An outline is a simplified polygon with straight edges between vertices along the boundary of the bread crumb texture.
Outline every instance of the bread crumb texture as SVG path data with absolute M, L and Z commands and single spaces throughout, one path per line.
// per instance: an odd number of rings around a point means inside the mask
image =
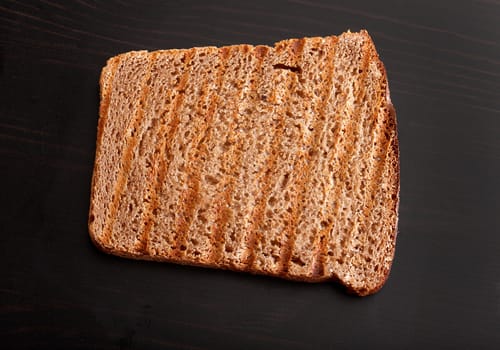
M 90 236 L 95 244 L 106 252 L 125 257 L 229 269 L 311 282 L 338 280 L 354 293 L 364 295 L 376 292 L 387 279 L 394 255 L 397 227 L 399 192 L 399 157 L 396 118 L 390 99 L 386 73 L 368 33 L 363 31 L 336 36 L 283 40 L 272 47 L 251 45 L 129 52 L 109 59 L 101 74 L 101 100 L 89 219 Z

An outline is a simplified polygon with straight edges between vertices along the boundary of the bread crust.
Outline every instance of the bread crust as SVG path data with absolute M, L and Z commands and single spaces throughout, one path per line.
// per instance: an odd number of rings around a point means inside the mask
M 361 296 L 372 294 L 380 290 L 388 278 L 394 257 L 397 234 L 400 180 L 399 157 L 399 147 L 397 130 L 396 113 L 391 100 L 385 67 L 379 58 L 371 38 L 366 31 L 361 31 L 359 35 L 364 36 L 370 47 L 370 53 L 369 62 L 375 62 L 383 77 L 385 84 L 385 104 L 382 108 L 385 114 L 382 118 L 388 121 L 393 137 L 389 142 L 388 158 L 384 160 L 392 165 L 392 176 L 388 181 L 390 188 L 387 196 L 393 199 L 386 203 L 388 216 L 384 217 L 384 228 L 391 235 L 381 272 L 376 283 L 366 284 L 361 286 L 342 277 L 334 270 L 325 272 L 315 269 L 308 275 L 295 275 L 288 273 L 286 267 L 275 271 L 251 267 L 243 268 L 237 264 L 220 261 L 200 261 L 185 258 L 184 255 L 157 253 L 153 254 L 146 249 L 138 251 L 131 249 L 126 249 L 109 241 L 103 239 L 103 234 L 95 222 L 98 217 L 105 222 L 108 218 L 100 218 L 101 213 L 97 210 L 97 191 L 104 189 L 98 187 L 98 179 L 106 174 L 101 174 L 97 166 L 103 157 L 104 132 L 107 120 L 114 77 L 123 56 L 133 54 L 129 53 L 117 56 L 108 60 L 107 65 L 103 68 L 100 80 L 101 100 L 97 133 L 95 162 L 92 180 L 88 227 L 91 240 L 96 247 L 106 253 L 127 258 L 205 267 L 277 277 L 295 281 L 308 282 L 340 281 L 349 292 Z M 294 67 L 293 58 L 285 64 L 279 64 L 277 68 L 288 69 L 295 73 L 298 68 Z M 264 52 L 273 48 L 260 46 L 255 49 L 257 55 L 264 55 Z M 299 51 L 298 40 L 291 44 L 293 54 Z M 219 49 L 226 53 L 236 45 Z M 291 42 L 286 40 L 287 44 L 277 43 L 275 47 L 279 45 L 287 46 Z M 245 50 L 250 50 L 254 48 L 247 45 Z
M 96 230 L 94 225 L 95 217 L 95 195 L 97 179 L 100 175 L 97 165 L 101 158 L 103 133 L 104 129 L 104 123 L 107 117 L 110 96 L 111 84 L 118 65 L 119 56 L 109 58 L 106 65 L 102 70 L 99 82 L 100 90 L 100 100 L 99 117 L 97 129 L 96 150 L 92 177 L 91 182 L 90 204 L 88 222 L 89 234 L 91 239 L 95 246 L 101 249 L 105 248 L 101 241 L 98 240 Z

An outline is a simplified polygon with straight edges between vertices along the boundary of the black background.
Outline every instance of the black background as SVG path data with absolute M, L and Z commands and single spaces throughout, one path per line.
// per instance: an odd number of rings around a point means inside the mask
M 98 4 L 93 1 L 0 1 L 1 68 L 0 172 L 1 176 L 0 265 L 0 332 L 2 347 L 99 348 L 166 348 L 173 349 L 242 348 L 336 349 L 349 348 L 500 348 L 500 92 L 500 1 L 352 1 L 300 0 L 296 1 L 165 1 L 161 2 L 113 1 Z M 388 70 L 392 98 L 397 111 L 401 154 L 401 198 L 398 244 L 393 269 L 386 286 L 376 295 L 364 298 L 350 296 L 334 284 L 306 284 L 228 272 L 128 260 L 105 255 L 94 248 L 88 237 L 87 220 L 98 114 L 98 77 L 107 57 L 134 49 L 158 49 L 245 43 L 270 44 L 283 38 L 334 34 L 363 28 L 369 31 Z

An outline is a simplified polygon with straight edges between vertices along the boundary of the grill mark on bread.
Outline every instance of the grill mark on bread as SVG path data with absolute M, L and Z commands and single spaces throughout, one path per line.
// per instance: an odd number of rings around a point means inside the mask
M 262 232 L 260 232 L 260 227 L 262 224 L 264 211 L 268 194 L 271 189 L 270 176 L 269 176 L 275 166 L 278 155 L 278 150 L 281 144 L 281 140 L 283 132 L 284 123 L 282 115 L 276 127 L 276 132 L 271 146 L 270 155 L 266 161 L 265 171 L 259 176 L 261 184 L 261 194 L 256 201 L 256 206 L 253 211 L 250 220 L 251 224 L 249 232 L 248 245 L 248 251 L 249 255 L 244 264 L 246 265 L 247 269 L 252 269 L 256 256 L 255 245 L 261 240 Z
M 200 177 L 202 169 L 202 163 L 209 154 L 204 143 L 212 137 L 212 125 L 219 98 L 219 92 L 224 76 L 225 67 L 229 58 L 231 49 L 227 48 L 219 49 L 221 63 L 217 73 L 216 86 L 216 93 L 211 96 L 209 107 L 205 120 L 198 118 L 203 122 L 203 127 L 199 135 L 193 141 L 195 145 L 194 152 L 189 158 L 191 162 L 196 164 L 188 169 L 188 190 L 181 194 L 181 206 L 180 210 L 181 214 L 174 230 L 176 237 L 174 238 L 176 248 L 173 253 L 177 258 L 182 258 L 186 249 L 186 241 L 188 230 L 194 215 L 195 208 L 199 201 Z
M 220 208 L 220 196 L 226 189 L 226 182 L 233 177 L 236 170 L 230 164 L 239 153 L 234 151 L 234 145 L 240 140 L 234 136 L 235 125 L 239 125 L 237 109 L 241 103 L 239 93 L 233 93 L 241 90 L 241 82 L 246 80 L 246 63 L 249 59 L 247 53 L 252 47 L 248 45 L 243 45 L 231 48 L 231 54 L 225 66 L 224 77 L 224 82 L 221 86 L 218 93 L 218 100 L 224 102 L 217 105 L 213 118 L 212 137 L 206 141 L 206 146 L 210 151 L 210 155 L 203 164 L 200 177 L 202 192 L 187 234 L 185 255 L 194 263 L 213 262 L 218 264 L 222 263 L 211 258 L 216 248 L 214 238 L 217 234 L 214 226 L 219 209 L 224 210 L 225 219 L 229 219 L 233 209 L 229 207 Z M 221 236 L 221 243 L 225 241 L 225 237 Z M 216 55 L 220 55 L 218 50 Z
M 184 71 L 177 86 L 175 88 L 176 94 L 172 103 L 173 107 L 168 112 L 168 116 L 165 116 L 166 122 L 159 128 L 157 140 L 161 140 L 159 150 L 154 153 L 159 155 L 153 160 L 153 164 L 159 163 L 153 167 L 151 186 L 151 199 L 146 203 L 143 214 L 143 224 L 141 237 L 139 241 L 136 245 L 136 250 L 145 254 L 148 254 L 148 245 L 150 233 L 154 223 L 153 219 L 154 217 L 153 208 L 157 208 L 159 203 L 158 197 L 167 173 L 171 158 L 172 150 L 172 144 L 171 142 L 179 124 L 179 115 L 175 113 L 183 102 L 184 97 L 184 93 L 181 93 L 188 82 L 191 71 L 190 64 L 196 49 L 189 49 L 185 54 Z
M 251 255 L 254 248 L 254 233 L 251 228 L 252 223 L 246 218 L 252 216 L 254 210 L 257 205 L 257 199 L 252 200 L 250 196 L 244 201 L 239 199 L 243 206 L 239 213 L 240 222 L 235 221 L 230 229 L 235 231 L 236 239 L 236 243 L 234 248 L 235 252 L 233 257 L 225 257 L 230 265 L 238 265 L 241 270 L 250 270 L 248 262 L 252 259 Z M 267 82 L 272 80 L 274 72 L 269 66 L 271 61 L 274 56 L 274 49 L 265 47 L 269 50 L 257 47 L 256 52 L 257 55 L 262 55 L 261 76 L 258 82 L 255 86 L 255 91 L 250 92 L 251 99 L 253 99 L 255 111 L 259 110 L 255 116 L 255 120 L 248 120 L 251 128 L 260 122 L 267 126 L 269 123 L 270 118 L 266 116 L 268 123 L 262 119 L 263 115 L 262 110 L 266 110 L 266 114 L 270 114 L 268 99 L 273 97 L 275 93 L 275 85 L 272 84 L 268 91 L 264 91 Z M 246 196 L 251 192 L 250 188 L 259 188 L 261 175 L 266 168 L 267 158 L 260 164 L 259 152 L 263 152 L 270 142 L 264 138 L 264 134 L 256 134 L 255 137 L 249 137 L 250 147 L 245 153 L 243 161 L 248 163 L 240 177 L 236 188 L 242 191 L 241 196 L 246 192 Z M 254 168 L 250 165 L 254 162 Z M 259 142 L 262 144 L 259 149 Z M 225 244 L 227 250 L 227 241 Z M 265 94 L 263 97 L 261 93 Z
M 389 220 L 385 214 L 383 224 L 380 220 L 376 221 L 375 226 L 383 226 L 381 231 L 385 236 L 385 231 L 390 231 L 384 238 L 389 240 L 390 244 L 386 245 L 386 251 L 385 260 L 380 270 L 384 271 L 384 279 L 376 282 L 381 286 L 389 273 L 391 264 L 394 257 L 394 251 L 397 232 L 397 211 L 399 199 L 399 150 L 397 134 L 395 111 L 387 94 L 383 93 L 381 97 L 385 98 L 385 108 L 387 109 L 384 115 L 389 126 L 385 129 L 390 135 L 385 156 L 383 169 L 378 177 L 384 178 L 386 186 L 391 188 L 384 191 L 383 186 L 379 186 L 377 193 L 375 193 L 375 198 L 386 195 L 383 208 L 390 213 Z M 382 73 L 385 69 L 382 63 L 379 61 L 377 66 Z M 383 75 L 384 84 L 387 86 L 386 75 Z M 380 240 L 379 245 L 383 244 L 385 240 Z M 375 246 L 376 251 L 380 246 Z M 371 212 L 373 218 L 374 211 Z M 389 155 L 393 156 L 388 159 Z M 364 223 L 366 224 L 366 216 Z M 391 196 L 388 198 L 387 194 Z
M 227 184 L 227 189 L 220 193 L 217 199 L 215 204 L 216 218 L 215 218 L 212 230 L 213 234 L 211 238 L 211 244 L 212 248 L 210 258 L 211 261 L 220 262 L 221 260 L 221 256 L 224 245 L 223 238 L 224 230 L 223 232 L 225 226 L 229 220 L 230 216 L 229 210 L 227 208 L 231 203 L 231 194 L 234 189 L 234 180 Z M 241 161 L 239 162 L 235 162 L 234 166 L 241 167 Z
M 370 231 L 367 225 L 368 218 L 372 219 L 373 215 L 373 209 L 376 203 L 377 203 L 379 191 L 377 187 L 381 188 L 381 179 L 385 168 L 388 164 L 387 159 L 388 154 L 392 150 L 391 146 L 394 138 L 394 133 L 387 137 L 384 132 L 377 132 L 377 130 L 382 123 L 376 123 L 376 126 L 373 131 L 371 138 L 373 141 L 370 153 L 370 162 L 373 163 L 373 159 L 377 160 L 377 165 L 368 167 L 368 174 L 365 178 L 370 179 L 368 186 L 368 189 L 365 194 L 364 202 L 369 204 L 364 208 L 362 217 L 358 215 L 357 222 L 363 228 L 360 230 L 366 232 L 364 239 Z M 390 123 L 388 112 L 382 114 L 376 107 L 376 115 L 380 116 Z M 378 227 L 383 224 L 379 221 L 375 221 L 375 226 Z M 390 181 L 390 179 L 386 179 L 382 182 L 386 183 Z M 385 100 L 385 96 L 381 96 L 381 100 Z M 380 135 L 376 140 L 375 134 Z M 377 146 L 375 146 L 375 142 L 377 142 Z
M 119 64 L 121 60 L 121 56 L 117 56 L 116 58 L 112 59 L 108 62 L 109 67 L 107 68 L 109 72 L 106 78 L 101 80 L 101 89 L 103 92 L 101 99 L 102 99 L 99 110 L 99 114 L 104 117 L 99 118 L 98 127 L 99 132 L 97 138 L 97 142 L 100 144 L 102 141 L 103 130 L 104 124 L 108 117 L 109 107 L 111 96 L 112 87 L 114 82 L 115 75 Z M 103 89 L 105 84 L 109 85 L 107 89 Z
M 120 202 L 117 213 L 117 219 L 113 227 L 113 239 L 128 240 L 127 244 L 132 252 L 137 253 L 136 248 L 141 238 L 139 230 L 142 218 L 142 212 L 144 209 L 144 202 L 141 198 L 146 198 L 147 190 L 147 185 L 150 180 L 151 165 L 155 164 L 151 157 L 156 145 L 155 139 L 157 130 L 154 126 L 158 124 L 159 116 L 159 112 L 162 106 L 171 99 L 170 93 L 161 99 L 155 98 L 166 84 L 172 83 L 171 74 L 166 75 L 161 67 L 165 67 L 165 57 L 157 52 L 149 53 L 152 61 L 150 69 L 152 75 L 148 80 L 147 87 L 148 91 L 144 102 L 143 111 L 143 117 L 135 134 L 137 135 L 137 143 L 134 149 L 133 156 L 125 187 L 122 192 Z
M 103 69 L 103 73 L 100 79 L 101 101 L 99 111 L 100 117 L 98 121 L 97 136 L 96 144 L 100 146 L 103 142 L 104 127 L 108 118 L 111 94 L 116 73 L 119 64 L 121 60 L 121 56 L 117 56 L 107 61 L 107 66 Z M 90 202 L 89 217 L 89 227 L 91 232 L 91 236 L 94 240 L 98 239 L 95 224 L 96 212 L 97 210 L 95 201 L 91 200 Z M 104 174 L 97 170 L 100 168 L 96 166 L 92 179 L 91 194 L 91 198 L 97 195 L 96 189 L 100 187 L 96 185 L 104 181 Z M 101 164 L 102 152 L 101 147 L 97 147 L 96 151 L 95 160 L 95 164 Z M 100 234 L 101 236 L 105 230 L 101 230 Z M 102 206 L 103 202 L 98 203 Z
M 366 208 L 364 212 L 363 218 L 359 218 L 363 224 L 369 219 L 374 220 L 371 228 L 372 232 L 377 232 L 376 236 L 380 238 L 379 242 L 374 242 L 369 246 L 379 253 L 372 254 L 372 260 L 369 265 L 357 273 L 363 274 L 365 278 L 369 281 L 368 285 L 353 286 L 359 295 L 363 296 L 375 292 L 369 289 L 369 285 L 373 285 L 378 286 L 375 291 L 381 287 L 388 275 L 392 261 L 394 252 L 395 235 L 396 233 L 395 229 L 392 225 L 392 216 L 389 216 L 390 220 L 387 223 L 387 216 L 383 215 L 383 219 L 380 220 L 374 219 L 374 213 L 373 209 L 374 205 L 378 199 L 379 195 L 383 195 L 382 186 L 379 186 L 374 195 L 374 199 L 370 200 L 370 208 Z M 397 142 L 395 134 L 391 134 L 387 143 L 384 147 L 387 150 L 378 154 L 385 154 L 384 158 L 380 160 L 381 164 L 377 167 L 370 167 L 376 174 L 372 182 L 377 187 L 377 180 L 381 179 L 386 170 L 391 170 L 391 163 L 386 160 L 390 152 L 394 150 L 394 142 Z M 392 210 L 387 208 L 391 205 L 392 199 L 386 200 L 381 209 L 386 210 Z M 398 179 L 386 179 L 391 182 Z M 387 252 L 382 253 L 384 246 Z M 372 277 L 366 276 L 367 271 Z M 390 237 L 385 233 L 389 231 Z M 395 194 L 391 189 L 392 196 Z M 386 244 L 387 240 L 389 240 L 389 244 Z M 355 266 L 359 269 L 361 267 Z
M 326 79 L 327 83 L 322 86 L 323 92 L 320 103 L 314 112 L 316 119 L 313 127 L 314 133 L 308 141 L 306 147 L 309 151 L 304 156 L 304 158 L 299 159 L 300 165 L 293 167 L 299 169 L 296 173 L 301 174 L 298 193 L 292 206 L 292 210 L 289 216 L 288 223 L 281 241 L 283 242 L 280 256 L 281 256 L 278 273 L 284 273 L 288 272 L 291 257 L 292 257 L 299 222 L 300 214 L 305 205 L 303 201 L 305 194 L 305 190 L 311 179 L 310 174 L 312 167 L 318 165 L 315 161 L 319 153 L 317 150 L 320 137 L 326 123 L 325 111 L 328 100 L 333 90 L 333 82 L 334 60 L 338 39 L 334 37 L 329 38 L 331 47 L 329 48 L 328 63 L 326 70 Z
M 363 49 L 365 60 L 365 62 L 362 67 L 363 73 L 360 78 L 361 84 L 361 88 L 356 97 L 355 111 L 354 118 L 359 119 L 361 111 L 360 100 L 364 98 L 362 95 L 366 93 L 365 79 L 367 75 L 369 61 L 371 52 L 369 50 L 367 41 Z M 344 164 L 338 177 L 341 185 L 335 188 L 333 198 L 341 198 L 341 190 L 345 189 L 345 179 L 348 169 L 349 159 L 354 156 L 352 153 L 353 145 L 351 144 L 348 152 L 345 152 L 340 160 L 340 164 Z M 350 247 L 351 243 L 351 235 L 354 230 L 356 230 L 356 226 L 354 225 L 347 235 L 343 235 L 340 243 L 342 248 L 341 251 L 341 255 L 336 259 L 340 264 L 344 263 L 346 253 Z M 335 217 L 337 217 L 340 208 L 339 203 L 341 201 L 337 201 L 334 209 Z M 339 225 L 339 221 L 331 223 L 327 229 L 331 232 L 335 225 Z M 322 245 L 320 249 L 322 258 L 325 255 L 326 245 Z M 349 136 L 351 132 L 355 124 L 351 123 L 349 126 Z M 360 119 L 355 122 L 360 124 Z M 356 144 L 360 144 L 357 141 Z
M 345 238 L 344 236 L 344 248 L 341 252 L 340 259 L 341 263 L 346 261 L 346 255 L 351 254 L 352 242 L 352 236 L 354 232 L 358 229 L 358 222 L 355 216 L 354 223 Z M 366 88 L 366 84 L 364 84 L 368 71 L 368 66 L 372 53 L 369 46 L 364 49 L 368 52 L 364 54 L 367 58 L 367 62 L 363 67 L 363 76 L 361 80 L 362 82 L 362 91 L 364 95 Z M 378 123 L 375 123 L 375 127 L 373 128 L 373 132 L 369 139 L 374 141 L 374 136 L 375 130 L 379 127 Z M 361 112 L 361 109 L 359 99 L 356 104 L 357 108 L 356 118 Z M 370 179 L 372 184 L 379 179 L 373 178 L 368 175 L 365 179 Z M 372 164 L 370 164 L 369 168 L 369 175 L 373 168 L 374 168 Z M 372 200 L 368 200 L 369 206 L 372 206 L 374 201 Z M 345 168 L 342 174 L 343 178 L 347 172 Z M 348 160 L 341 162 L 344 164 L 348 164 Z M 365 197 L 364 203 L 368 203 L 367 202 Z M 360 124 L 360 121 L 356 122 Z M 355 143 L 359 145 L 359 142 Z M 377 173 L 379 172 L 377 169 Z
M 112 201 L 110 204 L 109 217 L 107 224 L 104 231 L 102 240 L 104 244 L 108 244 L 113 232 L 112 228 L 117 218 L 118 205 L 121 195 L 125 188 L 128 174 L 131 166 L 133 149 L 137 144 L 137 137 L 134 135 L 129 135 L 125 142 L 124 151 L 121 158 L 121 162 L 122 166 L 119 170 L 113 192 Z M 136 111 L 135 117 L 132 119 L 131 124 L 133 132 L 138 130 L 144 111 L 143 101 L 145 100 L 148 91 L 147 86 L 147 82 L 151 75 L 151 67 L 155 56 L 148 55 L 148 67 L 145 71 L 145 74 L 141 82 L 141 91 L 140 95 L 139 106 Z
M 390 163 L 386 161 L 389 154 L 393 149 L 393 144 L 395 137 L 393 133 L 392 135 L 387 138 L 383 137 L 381 139 L 381 144 L 382 146 L 380 151 L 376 157 L 378 160 L 379 165 L 375 167 L 371 168 L 374 174 L 373 178 L 369 185 L 370 189 L 374 191 L 376 199 L 380 192 L 383 186 L 380 186 L 382 175 Z M 376 203 L 376 200 L 371 202 L 370 205 L 366 210 L 365 213 L 372 213 L 372 210 Z M 388 179 L 383 182 L 384 185 L 389 185 L 387 182 L 390 180 Z M 382 224 L 380 221 L 375 221 L 376 225 Z
M 380 109 L 385 99 L 385 95 L 376 91 L 372 91 L 371 104 L 373 107 L 365 113 L 369 115 L 366 122 L 371 125 L 369 134 L 362 137 L 365 142 L 362 149 L 369 154 L 369 164 L 362 169 L 356 168 L 357 180 L 353 187 L 356 193 L 363 194 L 363 190 L 360 190 L 363 181 L 368 182 L 366 188 L 364 188 L 364 195 L 361 200 L 362 205 L 361 214 L 356 215 L 354 225 L 350 233 L 351 237 L 354 233 L 357 243 L 352 251 L 356 254 L 353 259 L 355 264 L 359 264 L 360 258 L 365 264 L 372 263 L 365 259 L 365 251 L 361 249 L 365 246 L 366 240 L 371 230 L 363 224 L 367 219 L 365 215 L 372 217 L 371 209 L 366 207 L 365 203 L 372 207 L 377 198 L 368 198 L 367 193 L 370 193 L 370 182 L 374 181 L 378 182 L 382 175 L 372 179 L 373 171 L 376 170 L 372 165 L 371 158 L 376 147 L 373 142 L 381 143 L 375 138 L 377 128 L 381 118 Z M 372 66 L 376 66 L 371 59 L 368 70 L 369 78 L 377 80 L 377 86 L 380 82 L 380 78 L 377 76 L 378 70 L 378 66 L 375 71 Z M 371 48 L 370 56 L 376 55 L 375 49 Z M 385 158 L 380 158 L 381 164 L 385 164 Z M 358 235 L 355 234 L 357 228 Z M 384 170 L 385 165 L 381 166 Z M 361 128 L 364 125 L 360 123 Z
M 232 218 L 228 221 L 224 235 L 224 247 L 225 253 L 221 265 L 237 269 L 244 269 L 249 255 L 248 246 L 251 232 L 248 218 L 250 217 L 255 206 L 255 198 L 258 194 L 252 194 L 259 185 L 258 175 L 266 165 L 264 156 L 259 158 L 260 154 L 266 150 L 270 142 L 270 137 L 261 132 L 247 133 L 251 129 L 255 130 L 255 126 L 260 125 L 265 128 L 271 129 L 269 116 L 271 107 L 266 96 L 274 96 L 274 86 L 269 84 L 274 73 L 270 66 L 274 55 L 273 47 L 256 46 L 254 50 L 255 56 L 262 59 L 259 70 L 255 71 L 251 78 L 255 81 L 255 89 L 247 91 L 248 101 L 243 113 L 248 114 L 244 119 L 243 130 L 240 138 L 243 142 L 242 164 L 245 164 L 235 180 L 235 186 L 232 199 L 236 209 Z M 248 112 L 244 111 L 249 108 Z
M 261 194 L 256 202 L 256 207 L 253 212 L 250 221 L 251 225 L 250 229 L 249 250 L 249 255 L 245 264 L 248 270 L 253 268 L 256 256 L 256 250 L 255 246 L 261 242 L 263 238 L 262 227 L 264 219 L 264 213 L 269 194 L 272 188 L 271 175 L 277 164 L 280 149 L 282 148 L 282 138 L 284 134 L 286 103 L 279 110 L 278 114 L 279 120 L 276 129 L 276 133 L 270 148 L 270 154 L 266 161 L 265 171 L 261 176 Z M 275 54 L 279 55 L 281 49 L 291 48 L 295 61 L 304 48 L 304 39 L 295 39 L 288 42 L 285 47 L 277 46 L 275 49 Z M 286 74 L 285 82 L 287 87 L 290 82 L 290 76 Z M 292 80 L 291 87 L 288 91 L 292 89 L 296 83 Z M 265 265 L 261 268 L 265 269 Z
M 181 52 L 176 55 L 161 52 L 152 66 L 151 88 L 148 98 L 149 99 L 140 131 L 141 138 L 135 153 L 137 159 L 131 169 L 129 183 L 122 199 L 123 205 L 120 205 L 119 214 L 120 225 L 125 225 L 123 229 L 115 224 L 115 229 L 123 232 L 127 230 L 133 232 L 134 238 L 131 250 L 137 254 L 137 246 L 141 247 L 143 216 L 146 202 L 150 202 L 152 189 L 150 186 L 158 170 L 158 160 L 155 154 L 155 150 L 159 153 L 157 148 L 161 141 L 157 141 L 158 131 L 161 123 L 165 123 L 165 114 L 172 106 L 171 102 L 175 93 L 173 88 L 178 82 L 174 75 L 182 69 L 182 60 L 185 54 Z
M 210 261 L 220 262 L 222 259 L 222 251 L 224 247 L 224 229 L 231 216 L 227 208 L 232 204 L 232 196 L 235 189 L 236 177 L 232 176 L 218 183 L 219 194 L 215 200 L 216 216 L 213 224 L 211 242 L 212 249 L 210 257 Z M 238 90 L 238 100 L 241 99 L 242 92 L 248 84 L 248 78 L 253 76 L 255 72 L 260 70 L 265 56 L 262 52 L 262 47 L 252 48 L 252 55 L 258 58 L 253 71 L 247 72 L 245 82 Z M 232 158 L 228 168 L 233 169 L 239 169 L 235 173 L 239 173 L 242 167 L 243 157 L 242 153 L 244 152 L 242 138 L 238 138 L 238 144 L 233 146 L 233 149 L 238 152 L 238 156 Z M 250 82 L 249 90 L 253 91 L 258 82 L 259 75 L 251 84 Z M 233 114 L 233 120 L 237 119 L 240 111 L 237 105 Z M 234 133 L 235 122 L 230 125 L 230 133 Z M 260 51 L 255 54 L 258 49 Z
M 214 206 L 216 214 L 212 230 L 213 234 L 211 238 L 211 245 L 212 249 L 211 251 L 210 260 L 224 265 L 225 264 L 222 253 L 224 247 L 226 242 L 224 238 L 225 230 L 226 225 L 233 216 L 229 208 L 232 203 L 232 197 L 235 187 L 236 180 L 234 176 L 229 177 L 231 178 L 219 182 L 223 184 L 220 189 L 220 193 L 216 199 Z M 235 147 L 236 155 L 230 165 L 231 168 L 238 169 L 235 173 L 241 171 L 243 161 L 241 143 Z
M 360 88 L 356 97 L 355 111 L 346 125 L 344 134 L 349 136 L 345 137 L 347 141 L 347 150 L 343 152 L 337 152 L 340 138 L 341 127 L 337 128 L 333 147 L 334 151 L 326 164 L 331 164 L 334 158 L 338 156 L 339 163 L 343 165 L 337 178 L 340 180 L 334 186 L 333 190 L 334 194 L 327 194 L 326 198 L 334 198 L 336 202 L 333 208 L 331 217 L 333 218 L 320 233 L 319 239 L 315 244 L 319 243 L 319 247 L 315 255 L 316 261 L 315 260 L 313 271 L 324 271 L 324 259 L 327 254 L 326 250 L 328 241 L 327 237 L 338 222 L 334 221 L 339 219 L 338 213 L 340 206 L 340 193 L 345 184 L 343 180 L 346 174 L 349 170 L 345 159 L 352 156 L 354 145 L 356 144 L 348 142 L 352 135 L 353 128 L 359 123 L 361 109 L 359 106 L 359 101 L 363 96 L 365 92 L 365 86 L 364 81 L 367 74 L 367 67 L 370 61 L 369 42 L 365 39 L 362 50 L 361 67 L 362 71 L 360 81 Z M 338 108 L 339 112 L 343 110 L 347 103 L 347 97 L 343 103 L 341 108 Z M 345 236 L 343 239 L 347 239 Z
M 337 125 L 336 115 L 343 111 L 347 103 L 347 95 L 338 102 L 338 98 L 327 100 L 322 108 L 327 108 L 330 102 L 333 101 L 332 111 L 333 115 L 327 119 L 326 128 L 324 127 L 318 138 L 322 144 L 328 141 L 328 134 L 331 127 L 330 122 L 335 125 L 333 136 L 333 144 L 328 152 L 329 158 L 323 163 L 323 167 L 318 170 L 328 171 L 322 176 L 325 178 L 333 176 L 328 169 L 329 166 L 337 156 L 340 139 L 340 133 L 341 129 L 345 128 L 348 118 L 340 118 L 341 126 Z M 310 270 L 304 270 L 299 272 L 298 276 L 306 276 L 316 280 L 324 279 L 329 274 L 325 274 L 322 264 L 317 262 L 320 258 L 319 253 L 319 248 L 313 250 L 310 266 L 303 265 Z M 338 60 L 338 65 L 342 66 L 342 56 L 345 52 L 345 41 L 341 42 L 337 39 L 333 60 Z M 335 65 L 332 66 L 333 72 L 327 76 L 333 76 L 332 84 L 336 94 L 346 89 L 343 83 L 336 78 L 340 73 L 335 74 L 336 69 Z M 327 229 L 320 229 L 320 233 L 316 235 L 311 243 L 312 247 L 319 247 L 320 244 L 326 237 Z M 325 212 L 331 212 L 331 203 L 326 195 L 325 202 Z M 334 215 L 324 219 L 324 223 L 333 225 Z M 306 242 L 306 246 L 299 247 L 301 250 L 313 248 L 308 248 Z M 336 84 L 340 84 L 340 91 L 337 91 Z M 315 196 L 311 191 L 307 197 Z M 301 212 L 302 216 L 307 215 L 307 212 Z M 319 161 L 313 165 L 319 167 Z M 328 193 L 332 188 L 324 190 Z M 300 259 L 300 255 L 293 258 Z M 292 246 L 296 249 L 296 243 Z M 337 69 L 342 70 L 342 68 Z

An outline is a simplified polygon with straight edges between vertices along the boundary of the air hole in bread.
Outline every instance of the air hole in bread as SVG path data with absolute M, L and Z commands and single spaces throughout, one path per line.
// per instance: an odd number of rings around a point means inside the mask
M 213 176 L 209 175 L 205 175 L 205 179 L 207 182 L 209 184 L 213 186 L 217 185 L 219 183 L 219 179 Z
M 277 69 L 283 69 L 288 70 L 294 73 L 299 73 L 299 75 L 302 71 L 302 69 L 300 67 L 296 66 L 292 66 L 284 64 L 276 64 L 272 66 L 274 67 L 272 68 Z
M 303 267 L 307 264 L 299 257 L 296 256 L 292 257 L 291 261 L 292 263 L 301 267 Z
M 207 219 L 203 212 L 199 211 L 197 215 L 197 219 L 203 224 L 206 224 L 208 220 Z
M 288 183 L 289 179 L 290 173 L 286 173 L 285 175 L 284 173 L 283 179 L 281 184 L 281 188 L 284 189 Z

